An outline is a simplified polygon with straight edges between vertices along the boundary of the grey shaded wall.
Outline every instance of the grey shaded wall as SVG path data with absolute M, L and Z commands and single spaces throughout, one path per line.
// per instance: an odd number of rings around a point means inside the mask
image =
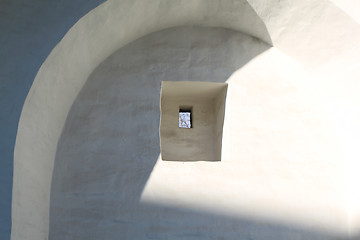
M 247 63 L 256 56 L 270 47 L 256 39 L 236 32 L 215 28 L 210 29 L 202 28 L 181 27 L 155 33 L 129 44 L 104 61 L 91 75 L 72 106 L 59 142 L 55 162 L 51 191 L 50 224 L 50 239 L 223 239 L 341 239 L 326 234 L 268 221 L 257 221 L 244 217 L 230 217 L 186 208 L 144 203 L 140 201 L 141 194 L 160 153 L 158 132 L 160 112 L 159 105 L 161 80 L 179 81 L 183 80 L 225 82 L 233 72 Z
M 25 98 L 32 84 L 38 70 L 50 52 L 66 33 L 81 17 L 104 1 L 105 0 L 74 0 L 54 1 L 38 0 L 34 1 L 20 0 L 0 0 L 0 127 L 0 219 L 0 239 L 9 239 L 11 228 L 11 203 L 13 168 L 13 156 L 15 140 L 20 115 Z

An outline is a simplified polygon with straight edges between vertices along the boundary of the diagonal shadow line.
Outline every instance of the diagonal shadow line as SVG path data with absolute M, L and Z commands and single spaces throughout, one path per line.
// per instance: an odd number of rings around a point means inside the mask
M 219 28 L 177 27 L 150 34 L 124 47 L 105 60 L 91 75 L 76 99 L 68 115 L 65 126 L 58 144 L 51 188 L 50 217 L 50 230 L 49 239 L 274 239 L 342 239 L 341 237 L 272 222 L 262 222 L 240 216 L 236 218 L 217 215 L 211 213 L 160 205 L 140 203 L 139 199 L 142 193 L 160 153 L 159 142 L 159 129 L 160 112 L 159 108 L 160 90 L 160 82 L 164 80 L 181 81 L 185 75 L 187 80 L 223 82 L 236 70 L 243 66 L 252 59 L 269 48 L 266 44 L 237 32 Z

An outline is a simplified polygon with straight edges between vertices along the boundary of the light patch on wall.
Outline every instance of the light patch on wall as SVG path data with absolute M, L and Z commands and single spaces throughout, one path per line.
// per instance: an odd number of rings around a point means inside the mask
M 160 156 L 143 191 L 140 201 L 144 204 L 182 208 L 188 211 L 199 211 L 241 219 L 251 219 L 281 224 L 291 227 L 306 229 L 342 236 L 348 232 L 344 163 L 338 141 L 337 133 L 329 117 L 324 111 L 321 99 L 317 91 L 314 91 L 312 79 L 307 77 L 302 68 L 276 49 L 271 49 L 234 73 L 228 81 L 229 85 L 227 92 L 226 107 L 226 115 L 223 133 L 222 152 L 221 162 L 178 162 L 162 161 L 162 156 Z M 196 127 L 198 126 L 197 116 L 193 115 Z M 264 239 L 268 238 L 264 233 Z

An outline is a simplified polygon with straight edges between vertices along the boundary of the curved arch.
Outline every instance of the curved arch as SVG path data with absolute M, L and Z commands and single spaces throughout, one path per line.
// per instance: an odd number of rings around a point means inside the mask
M 53 50 L 41 67 L 26 99 L 20 118 L 14 154 L 14 173 L 12 215 L 12 239 L 44 239 L 48 236 L 49 216 L 49 203 L 50 187 L 56 147 L 69 110 L 75 98 L 93 69 L 109 55 L 126 44 L 149 33 L 174 26 L 191 25 L 222 27 L 233 29 L 261 39 L 268 43 L 272 43 L 264 24 L 246 0 L 223 0 L 209 1 L 205 0 L 187 1 L 167 1 L 161 0 L 151 1 L 137 0 L 139 1 L 128 0 L 124 1 L 109 1 L 101 5 L 88 14 L 72 27 L 62 40 Z
M 331 76 L 334 70 L 333 65 L 342 64 L 344 69 L 359 56 L 358 40 L 360 36 L 360 30 L 358 25 L 326 0 L 313 1 L 283 1 L 277 4 L 272 1 L 262 2 L 250 0 L 195 0 L 191 1 L 169 0 L 127 0 L 121 1 L 109 0 L 82 18 L 53 50 L 40 69 L 25 102 L 20 119 L 14 154 L 14 171 L 12 213 L 12 239 L 45 239 L 48 234 L 50 185 L 56 149 L 66 118 L 73 102 L 91 72 L 108 56 L 126 44 L 140 37 L 159 30 L 175 26 L 194 25 L 230 28 L 258 38 L 270 44 L 275 43 L 278 48 L 297 59 L 305 66 L 313 69 L 318 66 L 325 65 L 314 77 L 328 81 L 327 76 Z M 328 19 L 336 21 L 337 31 L 326 27 Z M 314 7 L 306 23 L 300 21 L 313 5 Z M 332 61 L 338 55 L 340 60 Z M 346 39 L 346 44 L 341 43 Z M 289 12 L 294 13 L 290 17 Z
M 308 239 L 316 238 L 321 235 L 300 227 L 314 224 L 323 231 L 338 231 L 342 218 L 341 206 L 336 199 L 340 189 L 326 183 L 326 188 L 331 189 L 327 194 L 317 194 L 317 202 L 321 202 L 323 209 L 313 210 L 315 204 L 312 198 L 319 189 L 319 182 L 301 183 L 295 179 L 311 178 L 311 171 L 317 171 L 316 164 L 327 163 L 322 168 L 323 172 L 331 172 L 331 179 L 342 179 L 337 152 L 339 148 L 332 140 L 331 128 L 326 128 L 326 118 L 318 115 L 318 101 L 310 91 L 312 85 L 306 84 L 306 76 L 296 63 L 275 49 L 246 35 L 224 29 L 192 27 L 177 27 L 150 34 L 123 47 L 100 64 L 89 77 L 70 110 L 58 144 L 51 190 L 50 239 L 72 238 L 78 233 L 84 238 L 100 238 L 104 236 L 121 236 L 127 239 L 141 239 L 144 233 L 157 238 L 173 236 L 174 232 L 199 229 L 199 236 L 219 236 L 223 233 L 222 226 L 209 227 L 215 222 L 240 226 L 248 231 L 262 232 L 263 226 L 252 223 L 246 224 L 240 219 L 251 219 L 255 216 L 245 209 L 258 209 L 259 218 L 269 217 L 265 222 L 272 223 L 278 227 L 266 230 L 284 238 L 290 226 L 301 230 L 301 235 Z M 226 155 L 221 162 L 209 165 L 202 163 L 176 165 L 156 159 L 159 154 L 158 129 L 160 81 L 164 79 L 174 81 L 187 80 L 224 82 L 228 78 L 229 93 L 227 99 L 223 141 Z M 174 205 L 190 211 L 198 210 L 196 219 L 192 214 L 179 214 L 173 209 Z M 174 219 L 193 225 L 174 227 Z M 265 167 L 262 174 L 253 169 L 254 165 Z M 304 200 L 300 204 L 296 199 L 300 191 Z M 202 232 L 204 224 L 215 232 Z M 240 238 L 241 234 L 236 227 L 232 233 Z M 317 172 L 316 177 L 328 179 L 325 175 Z M 292 175 L 283 183 L 282 175 Z M 154 232 L 160 226 L 168 231 Z M 298 177 L 293 178 L 293 169 Z M 267 188 L 273 188 L 270 195 Z M 235 218 L 229 219 L 229 212 Z M 323 137 L 325 128 L 327 137 Z M 269 182 L 262 188 L 263 182 Z M 201 189 L 200 194 L 194 189 Z M 246 175 L 255 176 L 249 179 Z
M 174 239 L 176 234 L 182 227 L 172 224 L 177 211 L 161 208 L 152 208 L 139 201 L 143 189 L 147 182 L 159 155 L 159 129 L 161 81 L 165 79 L 171 81 L 188 81 L 225 82 L 238 69 L 246 65 L 252 60 L 271 48 L 268 44 L 238 32 L 222 28 L 194 27 L 175 27 L 152 33 L 134 41 L 118 50 L 102 62 L 90 75 L 73 104 L 69 113 L 58 144 L 52 180 L 50 206 L 50 239 L 60 239 L 73 238 L 77 232 L 81 233 L 81 238 L 99 238 L 116 239 L 118 235 L 125 239 L 144 239 L 144 234 L 160 239 L 166 235 L 168 239 Z M 233 222 L 225 217 L 217 220 L 212 220 L 199 213 L 199 220 L 191 221 L 194 215 L 176 216 L 176 220 L 198 226 L 211 225 L 218 221 Z M 150 230 L 154 227 L 167 225 L 168 230 L 166 234 Z M 211 235 L 222 234 L 222 227 L 214 227 L 206 226 L 214 231 Z M 97 226 L 105 226 L 109 221 L 111 226 L 98 228 Z M 131 226 L 122 223 L 132 221 Z M 207 174 L 194 174 L 191 176 L 199 176 Z M 157 216 L 161 216 L 161 222 L 157 220 Z M 241 224 L 238 220 L 231 224 Z M 190 227 L 185 227 L 183 231 L 188 231 Z M 96 217 L 93 217 L 92 212 L 96 212 Z M 213 177 L 218 174 L 213 171 Z

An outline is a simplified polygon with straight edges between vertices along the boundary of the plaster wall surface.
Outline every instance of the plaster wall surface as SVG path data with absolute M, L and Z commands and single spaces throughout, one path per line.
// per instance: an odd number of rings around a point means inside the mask
M 327 239 L 342 239 L 346 212 L 343 208 L 343 174 L 336 139 L 333 135 L 334 131 L 326 115 L 321 114 L 321 103 L 311 91 L 311 84 L 302 71 L 291 59 L 259 40 L 237 32 L 216 28 L 181 27 L 169 29 L 147 36 L 124 47 L 103 62 L 90 76 L 70 110 L 57 150 L 51 189 L 50 228 L 50 239 L 117 239 L 121 237 L 127 239 Z M 229 82 L 224 128 L 224 159 L 220 162 L 175 162 L 163 161 L 159 155 L 160 88 L 162 79 L 180 81 L 184 79 L 196 81 Z
M 214 105 L 215 115 L 215 123 L 216 125 L 214 135 L 215 133 L 215 148 L 218 153 L 221 160 L 222 152 L 222 147 L 223 133 L 223 129 L 225 113 L 225 109 L 227 92 L 227 86 L 228 88 L 227 84 L 219 93 L 217 97 L 216 96 Z
M 163 160 L 178 161 L 219 161 L 220 157 L 215 144 L 214 134 L 215 122 L 213 101 L 207 100 L 198 100 L 190 99 L 186 100 L 174 99 L 167 99 L 165 98 L 161 108 L 162 115 L 160 127 L 161 145 Z M 186 106 L 193 106 L 192 111 L 192 118 L 197 120 L 192 121 L 192 128 L 187 129 L 179 128 L 178 124 L 179 112 L 179 100 Z
M 161 143 L 160 141 L 162 160 L 189 161 L 221 161 L 222 132 L 224 117 L 224 109 L 227 84 L 223 83 L 197 82 L 195 81 L 191 82 L 187 81 L 175 82 L 163 81 L 161 91 L 161 112 L 160 133 Z M 180 108 L 191 108 L 191 128 L 185 129 L 178 126 Z
M 359 24 L 351 17 L 334 5 L 332 1 L 324 0 L 314 1 L 310 0 L 280 1 L 273 0 L 262 2 L 264 1 L 249 0 L 250 5 L 254 8 L 264 22 L 273 42 L 274 46 L 291 56 L 310 72 L 314 71 L 319 67 L 336 59 L 338 60 L 343 58 L 349 60 L 359 54 L 358 48 L 360 35 Z M 348 4 L 356 8 L 358 2 L 350 0 Z
M 52 52 L 40 69 L 25 103 L 20 122 L 14 155 L 13 222 L 12 234 L 14 239 L 44 239 L 47 235 L 50 183 L 57 144 L 70 108 L 80 89 L 96 66 L 117 49 L 139 37 L 151 32 L 173 26 L 184 25 L 199 25 L 227 27 L 246 32 L 274 45 L 295 59 L 309 71 L 320 96 L 324 98 L 333 120 L 337 125 L 337 129 L 348 168 L 349 182 L 348 197 L 351 207 L 348 212 L 356 219 L 360 215 L 359 206 L 360 193 L 355 183 L 359 181 L 357 160 L 360 155 L 355 143 L 360 141 L 358 121 L 360 115 L 358 88 L 359 64 L 358 57 L 360 53 L 358 24 L 327 0 L 311 1 L 248 1 L 250 5 L 245 1 L 151 1 L 142 1 L 109 1 L 97 8 L 81 20 L 68 33 Z M 36 40 L 34 45 L 25 44 L 26 48 L 35 51 L 44 46 L 53 46 L 65 30 L 68 23 L 44 32 L 58 37 L 44 37 L 44 42 Z M 9 68 L 15 79 L 28 79 L 14 85 L 7 81 L 5 85 L 9 87 L 28 89 L 38 65 L 34 66 L 32 73 L 12 70 L 4 64 L 5 77 Z M 36 11 L 35 17 L 29 18 L 37 22 L 32 25 L 43 29 L 48 29 L 49 21 L 39 19 L 51 13 L 51 17 L 58 15 L 41 7 L 42 11 Z M 21 91 L 14 95 L 15 101 L 5 101 L 7 107 L 14 102 L 19 110 L 24 97 Z M 76 7 L 65 8 L 62 2 L 57 9 L 64 9 L 65 14 L 61 14 L 61 19 Z M 12 125 L 4 132 L 16 134 L 10 117 L 5 126 Z M 6 143 L 4 153 L 11 157 L 11 143 Z M 19 36 L 16 32 L 13 39 L 21 39 L 27 31 L 20 31 Z M 25 59 L 27 68 L 34 61 Z M 16 41 L 5 41 L 14 43 L 15 49 L 20 49 Z M 45 57 L 49 50 L 46 48 L 41 56 Z M 357 226 L 357 222 L 353 220 L 353 229 Z M 12 24 L 4 24 L 6 30 Z M 9 115 L 5 107 L 4 116 Z M 19 113 L 15 108 L 13 116 Z M 43 6 L 43 2 L 39 0 L 39 6 Z M 87 3 L 80 6 L 90 7 Z M 38 64 L 43 60 L 36 59 Z M 22 56 L 9 54 L 5 54 L 12 56 Z
M 360 23 L 360 4 L 358 1 L 354 0 L 332 0 L 333 3 L 340 8 L 345 12 L 350 15 L 353 19 L 359 23 Z
M 40 239 L 48 235 L 50 185 L 57 144 L 70 108 L 78 93 L 92 71 L 107 57 L 121 47 L 134 40 L 149 33 L 173 26 L 192 25 L 227 27 L 250 34 L 269 42 L 271 42 L 263 23 L 245 0 L 238 1 L 226 0 L 207 1 L 203 0 L 191 1 L 170 1 L 158 0 L 154 1 L 130 0 L 122 1 L 108 1 L 91 12 L 79 21 L 68 33 L 51 53 L 40 69 L 24 105 L 24 110 L 21 116 L 14 154 L 14 175 L 19 175 L 19 179 L 15 177 L 13 186 L 12 223 L 12 236 L 15 240 L 19 238 Z
M 11 225 L 11 208 L 14 148 L 20 114 L 27 94 L 40 67 L 50 52 L 62 38 L 69 29 L 84 15 L 104 1 L 102 0 L 73 0 L 53 1 L 5 0 L 0 2 L 0 187 L 0 239 L 5 240 L 10 239 Z

